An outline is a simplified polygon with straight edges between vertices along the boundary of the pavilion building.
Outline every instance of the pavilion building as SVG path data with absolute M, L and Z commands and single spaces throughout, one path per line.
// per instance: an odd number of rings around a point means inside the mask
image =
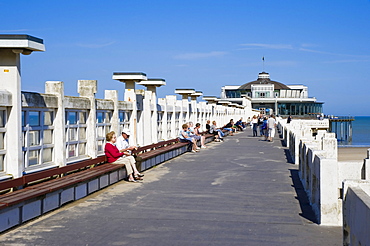
M 259 111 L 263 114 L 276 114 L 285 116 L 289 115 L 304 116 L 317 115 L 322 113 L 323 102 L 317 102 L 316 97 L 308 97 L 308 87 L 303 85 L 286 85 L 276 81 L 270 80 L 270 73 L 260 72 L 257 80 L 249 82 L 240 86 L 222 86 L 221 99 L 240 104 L 242 103 L 242 97 L 246 97 L 251 100 L 252 108 Z

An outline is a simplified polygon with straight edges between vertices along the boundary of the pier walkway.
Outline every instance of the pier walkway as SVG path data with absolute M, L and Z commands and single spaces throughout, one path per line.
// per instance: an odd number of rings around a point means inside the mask
M 196 153 L 187 153 L 150 170 L 146 171 L 144 183 L 129 183 L 123 181 L 66 206 L 1 235 L 0 239 L 1 245 L 148 245 L 299 245 L 342 245 L 342 227 L 330 227 L 317 225 L 314 220 L 298 178 L 297 166 L 291 164 L 286 154 L 287 150 L 277 137 L 274 143 L 269 143 L 253 137 L 249 129 L 226 139 L 224 143 L 209 143 L 208 148 Z

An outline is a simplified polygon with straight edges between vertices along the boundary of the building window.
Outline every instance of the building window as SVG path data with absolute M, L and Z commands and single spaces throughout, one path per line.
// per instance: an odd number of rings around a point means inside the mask
M 166 122 L 167 126 L 167 139 L 171 139 L 172 135 L 171 126 L 173 113 L 171 112 L 167 112 L 167 124 Z
M 120 110 L 119 113 L 119 123 L 120 127 L 119 128 L 121 131 L 122 133 L 123 129 L 129 129 L 130 124 L 129 120 L 130 121 L 131 112 L 130 111 L 126 111 Z M 118 135 L 120 134 L 118 133 L 117 133 Z
M 23 109 L 22 114 L 23 148 L 24 165 L 25 169 L 35 166 L 50 163 L 53 161 L 53 150 L 54 146 L 53 141 L 53 134 L 54 128 L 53 124 L 54 118 L 54 111 L 47 109 Z
M 97 110 L 96 114 L 97 118 L 96 128 L 97 134 L 96 133 L 97 139 L 97 148 L 98 154 L 103 154 L 104 152 L 104 147 L 106 139 L 106 137 L 105 139 L 107 133 L 110 132 L 111 126 L 111 122 L 112 112 L 107 110 Z
M 86 157 L 86 142 L 87 144 L 86 130 L 87 110 L 66 110 L 66 154 L 67 162 L 70 162 L 81 157 Z
M 6 153 L 5 144 L 6 127 L 7 120 L 6 115 L 7 117 L 6 111 L 7 113 L 6 108 L 4 108 L 0 107 L 0 172 L 4 171 L 4 161 Z
M 158 141 L 157 142 L 164 139 L 162 136 L 162 131 L 163 127 L 162 126 L 163 122 L 162 118 L 163 120 L 163 113 L 165 112 L 161 111 L 158 111 L 157 114 L 158 115 L 157 122 L 158 135 L 156 140 L 154 141 Z

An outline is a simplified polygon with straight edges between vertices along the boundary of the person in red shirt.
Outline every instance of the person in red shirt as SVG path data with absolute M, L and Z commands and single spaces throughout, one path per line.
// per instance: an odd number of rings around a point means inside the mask
M 130 154 L 130 153 L 124 150 L 119 151 L 115 144 L 116 140 L 116 135 L 114 131 L 113 131 L 106 134 L 106 142 L 104 151 L 107 158 L 108 163 L 117 164 L 125 164 L 126 169 L 128 177 L 128 181 L 131 182 L 139 182 L 134 179 L 133 174 L 133 170 L 128 159 L 122 157 L 127 156 L 131 155 Z

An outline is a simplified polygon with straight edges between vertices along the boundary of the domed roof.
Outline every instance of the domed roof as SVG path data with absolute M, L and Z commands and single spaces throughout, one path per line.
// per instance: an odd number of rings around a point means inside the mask
M 264 72 L 260 73 L 259 74 L 258 79 L 255 81 L 249 82 L 240 86 L 239 89 L 247 90 L 251 90 L 251 85 L 254 84 L 274 84 L 274 89 L 280 90 L 281 89 L 290 89 L 289 87 L 279 82 L 270 80 L 269 75 L 268 73 Z

